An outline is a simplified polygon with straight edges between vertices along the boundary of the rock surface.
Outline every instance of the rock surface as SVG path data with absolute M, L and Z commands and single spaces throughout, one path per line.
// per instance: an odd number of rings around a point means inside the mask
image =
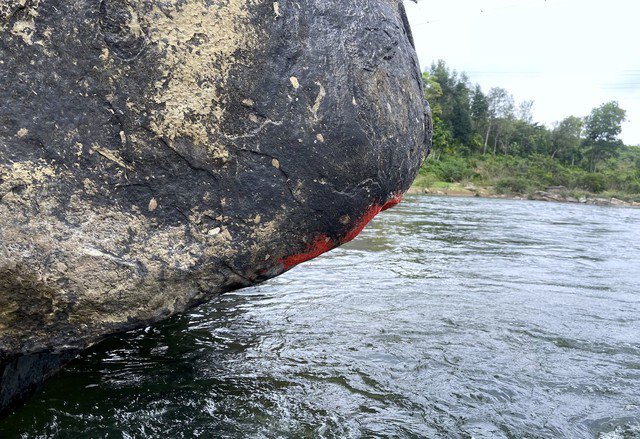
M 0 7 L 0 373 L 0 412 L 6 412 L 74 354 L 110 334 L 148 324 L 203 302 L 217 294 L 258 283 L 352 239 L 377 212 L 396 203 L 412 181 L 431 144 L 431 119 L 423 94 L 419 68 L 402 4 L 396 0 L 267 0 L 4 0 Z

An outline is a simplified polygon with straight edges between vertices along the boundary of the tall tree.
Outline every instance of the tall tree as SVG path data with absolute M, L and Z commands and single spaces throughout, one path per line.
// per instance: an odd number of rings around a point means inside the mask
M 524 120 L 518 119 L 513 122 L 512 127 L 513 134 L 510 137 L 510 149 L 512 154 L 523 156 L 530 156 L 536 154 L 549 155 L 551 148 L 550 131 L 544 126 L 537 123 L 528 123 Z
M 617 155 L 624 143 L 618 137 L 622 130 L 622 124 L 626 119 L 626 111 L 622 109 L 616 101 L 611 101 L 593 109 L 590 115 L 585 118 L 585 145 L 588 152 L 590 169 L 595 172 L 598 162 Z
M 476 85 L 471 95 L 471 104 L 470 113 L 472 121 L 472 125 L 473 131 L 483 139 L 485 138 L 485 134 L 489 123 L 489 104 L 487 98 L 479 85 Z
M 582 119 L 574 116 L 570 116 L 556 124 L 552 132 L 552 158 L 558 158 L 575 165 L 580 156 L 581 136 L 584 124 Z
M 450 70 L 446 65 L 444 61 L 440 60 L 432 65 L 428 73 L 433 80 L 438 83 L 442 94 L 436 98 L 436 104 L 441 108 L 441 117 L 443 122 L 451 132 L 454 140 L 464 145 L 470 141 L 472 134 L 472 125 L 470 113 L 470 94 L 468 78 L 464 75 L 460 75 L 454 70 Z
M 533 121 L 533 110 L 534 100 L 525 100 L 519 104 L 518 109 L 518 119 L 530 125 Z
M 452 149 L 453 141 L 453 136 L 449 125 L 443 119 L 443 107 L 444 93 L 441 85 L 438 81 L 437 77 L 429 72 L 423 72 L 423 85 L 426 99 L 429 101 L 432 111 L 433 125 L 433 151 L 430 157 L 437 161 L 444 150 L 455 153 Z
M 508 91 L 503 88 L 495 87 L 489 91 L 488 97 L 490 121 L 485 138 L 484 153 L 486 153 L 490 135 L 493 130 L 493 137 L 494 141 L 493 154 L 495 155 L 497 151 L 497 147 L 500 141 L 503 145 L 507 144 L 501 136 L 508 135 L 514 118 L 514 111 L 515 105 L 513 97 Z

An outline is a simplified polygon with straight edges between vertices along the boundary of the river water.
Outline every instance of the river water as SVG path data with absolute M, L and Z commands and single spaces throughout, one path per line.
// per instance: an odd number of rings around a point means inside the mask
M 404 437 L 409 438 L 640 438 L 640 210 L 634 209 L 519 201 L 415 196 L 377 218 L 356 241 L 261 286 L 229 294 L 186 315 L 106 341 L 91 350 L 54 378 L 23 409 L 0 425 L 0 437 L 51 438 L 172 438 L 189 437 L 314 438 Z

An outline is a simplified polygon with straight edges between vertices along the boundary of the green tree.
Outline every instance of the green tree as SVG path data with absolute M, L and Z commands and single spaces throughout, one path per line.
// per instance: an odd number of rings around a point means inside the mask
M 527 157 L 535 154 L 548 155 L 551 148 L 551 134 L 545 126 L 537 123 L 529 123 L 521 119 L 517 119 L 513 124 L 513 133 L 511 136 L 511 141 L 510 150 L 511 154 Z
M 622 130 L 622 124 L 626 119 L 626 111 L 620 108 L 617 101 L 611 101 L 593 109 L 590 115 L 585 118 L 585 147 L 589 160 L 589 167 L 593 173 L 596 170 L 598 163 L 602 161 L 617 155 L 624 144 L 618 137 Z
M 471 104 L 470 113 L 472 121 L 472 127 L 476 136 L 479 136 L 481 143 L 484 139 L 489 125 L 489 104 L 486 96 L 479 85 L 476 85 L 471 95 Z
M 493 136 L 493 154 L 496 155 L 498 144 L 502 145 L 506 153 L 508 144 L 507 140 L 511 133 L 512 123 L 515 117 L 514 113 L 515 105 L 513 97 L 508 91 L 502 88 L 496 87 L 490 90 L 487 97 L 489 105 L 489 124 L 485 138 L 484 153 L 485 155 L 491 134 Z
M 453 135 L 448 124 L 443 121 L 443 97 L 444 93 L 441 85 L 436 76 L 428 72 L 423 72 L 423 82 L 425 97 L 429 102 L 431 107 L 433 120 L 433 154 L 430 156 L 437 160 L 444 150 L 452 152 L 453 139 Z
M 552 158 L 557 158 L 575 165 L 577 161 L 581 158 L 581 153 L 580 149 L 581 143 L 581 136 L 584 124 L 582 119 L 574 116 L 570 116 L 556 124 L 552 132 Z
M 454 140 L 462 146 L 468 144 L 471 139 L 473 132 L 470 111 L 470 94 L 468 78 L 464 75 L 460 75 L 455 71 L 448 68 L 444 61 L 440 60 L 432 65 L 428 73 L 429 77 L 439 85 L 441 93 L 439 96 L 434 96 L 435 104 L 439 107 L 441 111 L 440 115 L 444 125 L 448 127 L 452 135 Z

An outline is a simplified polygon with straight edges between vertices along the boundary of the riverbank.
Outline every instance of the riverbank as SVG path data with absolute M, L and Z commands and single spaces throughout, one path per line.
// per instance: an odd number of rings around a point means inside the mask
M 429 193 L 440 195 L 522 199 L 604 205 L 640 206 L 640 148 L 628 148 L 619 158 L 602 165 L 596 172 L 590 172 L 580 167 L 567 165 L 556 159 L 538 154 L 525 157 L 520 157 L 505 155 L 485 155 L 465 156 L 450 154 L 428 159 L 423 166 L 413 186 L 413 193 Z
M 493 198 L 542 201 L 568 203 L 575 203 L 591 205 L 612 206 L 640 207 L 640 196 L 623 196 L 605 193 L 596 194 L 584 191 L 569 190 L 561 186 L 549 187 L 544 190 L 538 190 L 527 193 L 503 192 L 491 186 L 481 186 L 469 183 L 430 182 L 426 184 L 426 180 L 419 177 L 407 193 L 412 194 L 423 194 L 441 196 Z

